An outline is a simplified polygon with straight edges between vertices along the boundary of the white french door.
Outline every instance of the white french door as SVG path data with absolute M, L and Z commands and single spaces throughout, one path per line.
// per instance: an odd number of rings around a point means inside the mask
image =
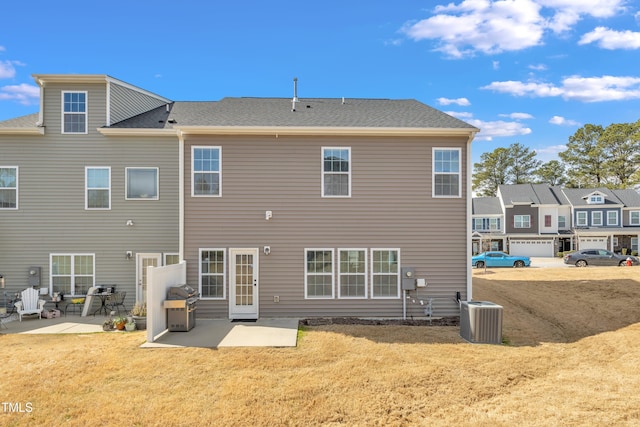
M 258 249 L 251 249 L 230 249 L 229 266 L 230 273 L 229 300 L 229 319 L 258 319 L 258 266 Z
M 151 266 L 155 267 L 162 266 L 162 253 L 138 253 L 136 256 L 136 302 L 146 302 L 147 288 L 147 267 Z

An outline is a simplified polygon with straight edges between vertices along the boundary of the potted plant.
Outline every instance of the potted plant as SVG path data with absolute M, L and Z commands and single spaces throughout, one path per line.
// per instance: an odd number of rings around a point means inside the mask
M 129 331 L 133 331 L 136 329 L 136 325 L 135 321 L 130 321 L 132 322 L 127 321 L 125 324 L 125 330 L 131 332 Z
M 110 319 L 108 319 L 104 321 L 102 325 L 103 329 L 103 331 L 111 331 L 113 328 L 113 321 Z
M 116 329 L 120 330 L 124 330 L 125 328 L 126 321 L 126 317 L 118 316 L 113 319 L 113 323 Z
M 137 302 L 131 310 L 131 314 L 138 330 L 146 330 L 146 325 L 147 307 L 146 303 L 141 303 Z

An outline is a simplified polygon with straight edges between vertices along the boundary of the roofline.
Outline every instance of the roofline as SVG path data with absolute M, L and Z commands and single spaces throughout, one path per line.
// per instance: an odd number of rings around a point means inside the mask
M 45 131 L 44 127 L 31 127 L 27 128 L 17 127 L 13 127 L 1 128 L 0 126 L 0 134 L 19 135 L 44 135 Z
M 39 86 L 44 87 L 48 83 L 58 83 L 89 84 L 114 83 L 161 100 L 167 103 L 171 103 L 174 101 L 139 87 L 115 78 L 105 74 L 32 74 L 32 76 Z
M 276 126 L 251 126 L 247 127 L 235 126 L 175 126 L 171 129 L 112 128 L 98 128 L 98 132 L 104 135 L 117 136 L 165 135 L 174 134 L 207 135 L 273 135 L 277 137 L 281 135 L 290 135 L 369 136 L 469 136 L 469 143 L 479 130 L 475 128 L 395 128 L 383 127 L 378 128 L 362 127 L 298 127 Z

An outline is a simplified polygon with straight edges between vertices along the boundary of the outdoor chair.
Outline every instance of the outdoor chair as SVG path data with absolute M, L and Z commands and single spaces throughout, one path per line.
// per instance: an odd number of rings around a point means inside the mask
M 106 305 L 109 309 L 113 311 L 117 311 L 117 314 L 120 315 L 120 308 L 121 306 L 125 314 L 129 313 L 128 312 L 124 304 L 124 300 L 126 296 L 126 292 L 117 292 L 108 296 L 107 300 Z
M 28 314 L 38 314 L 41 320 L 42 312 L 44 308 L 46 301 L 42 299 L 39 299 L 39 291 L 33 288 L 27 288 L 21 292 L 21 300 L 15 303 L 15 306 L 19 315 L 19 320 L 21 321 L 23 315 Z

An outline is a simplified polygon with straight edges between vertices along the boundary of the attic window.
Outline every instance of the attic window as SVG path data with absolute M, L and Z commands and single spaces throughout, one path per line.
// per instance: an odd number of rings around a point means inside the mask
M 600 194 L 594 194 L 590 196 L 589 195 L 588 204 L 603 204 L 604 202 L 604 197 Z

